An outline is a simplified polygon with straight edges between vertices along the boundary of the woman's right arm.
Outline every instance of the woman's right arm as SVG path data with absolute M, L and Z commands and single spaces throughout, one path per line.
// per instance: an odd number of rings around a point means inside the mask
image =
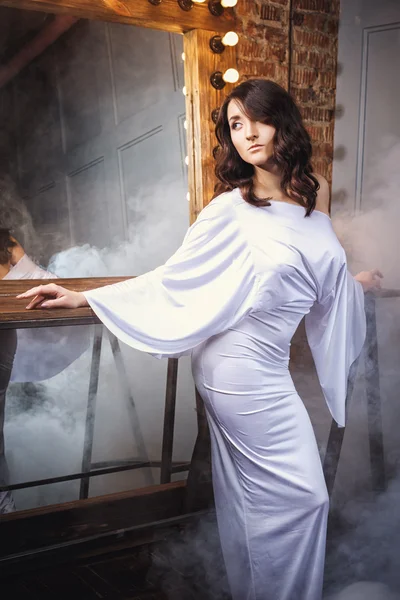
M 164 265 L 138 277 L 79 294 L 65 290 L 54 284 L 50 287 L 41 286 L 20 296 L 31 300 L 29 307 L 42 306 L 46 308 L 76 308 L 86 305 L 86 300 L 97 316 L 112 333 L 125 343 L 139 350 L 158 356 L 173 356 L 184 354 L 213 335 L 229 329 L 254 309 L 258 302 L 259 278 L 255 269 L 252 250 L 241 228 L 230 195 L 225 195 L 213 200 L 201 213 L 186 235 L 182 245 Z

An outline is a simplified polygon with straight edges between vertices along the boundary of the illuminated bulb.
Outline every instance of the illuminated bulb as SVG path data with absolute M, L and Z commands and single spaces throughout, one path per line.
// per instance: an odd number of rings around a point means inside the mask
M 184 60 L 185 62 L 185 53 L 183 52 L 181 56 L 183 62 Z
M 205 0 L 191 0 L 195 3 L 200 3 L 198 4 L 205 2 Z
M 218 35 L 213 36 L 210 40 L 209 44 L 212 51 L 217 54 L 220 54 L 224 52 L 226 46 L 234 46 L 238 43 L 239 39 L 238 34 L 231 30 L 222 37 Z
M 185 159 L 185 163 L 188 167 L 189 163 L 189 156 L 186 156 Z
M 239 79 L 240 76 L 238 71 L 233 68 L 229 68 L 231 69 L 227 69 L 223 75 L 223 80 L 228 83 L 236 83 Z
M 184 129 L 187 130 L 188 128 L 188 124 L 187 120 L 185 120 L 183 126 L 184 124 Z
M 187 90 L 185 85 L 182 90 L 184 96 L 188 95 L 187 94 Z
M 221 41 L 224 46 L 234 46 L 238 43 L 239 39 L 238 33 L 231 31 L 227 33 L 224 36 Z
M 221 4 L 224 8 L 228 8 L 236 6 L 237 2 L 237 0 L 221 0 Z
M 233 68 L 230 68 L 223 73 L 220 71 L 215 71 L 210 77 L 210 83 L 215 89 L 220 90 L 224 88 L 227 83 L 236 83 L 239 78 L 239 74 L 237 70 Z
M 190 193 L 187 193 L 186 198 L 189 203 L 190 201 Z

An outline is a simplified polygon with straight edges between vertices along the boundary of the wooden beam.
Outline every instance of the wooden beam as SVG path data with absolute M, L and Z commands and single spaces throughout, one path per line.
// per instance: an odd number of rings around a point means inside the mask
M 56 505 L 11 513 L 0 517 L 1 534 L 0 539 L 0 571 L 3 558 L 35 552 L 41 549 L 60 547 L 82 540 L 112 532 L 131 528 L 164 519 L 169 519 L 184 513 L 183 504 L 185 481 L 156 486 Z
M 225 32 L 230 30 L 234 25 L 233 9 L 225 9 L 222 16 L 216 17 L 211 14 L 208 8 L 208 3 L 194 5 L 190 11 L 184 11 L 179 6 L 177 0 L 164 0 L 158 5 L 153 5 L 147 0 L 0 0 L 0 6 L 10 7 L 20 9 L 42 11 L 52 13 L 65 13 L 86 19 L 112 21 L 178 33 L 184 33 L 196 28 L 213 31 L 218 30 Z
M 50 21 L 46 22 L 33 38 L 24 45 L 7 63 L 0 66 L 0 88 L 4 87 L 12 79 L 24 68 L 36 58 L 39 56 L 63 34 L 67 31 L 77 22 L 78 18 L 67 15 L 59 15 Z
M 237 68 L 236 47 L 227 47 L 222 54 L 214 54 L 210 48 L 210 38 L 215 35 L 220 35 L 223 31 L 213 32 L 201 30 L 193 30 L 184 35 L 186 99 L 186 111 L 188 118 L 189 191 L 190 195 L 190 213 L 191 223 L 195 220 L 203 207 L 207 205 L 213 195 L 215 183 L 213 150 L 217 144 L 214 131 L 215 125 L 211 117 L 212 111 L 220 106 L 226 96 L 231 90 L 233 86 L 228 84 L 221 90 L 217 90 L 211 85 L 210 76 L 216 71 L 224 72 L 227 68 Z

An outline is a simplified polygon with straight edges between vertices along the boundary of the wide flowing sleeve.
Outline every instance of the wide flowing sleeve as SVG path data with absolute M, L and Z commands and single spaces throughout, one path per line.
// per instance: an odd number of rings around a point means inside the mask
M 233 207 L 225 202 L 220 202 L 221 196 L 210 203 L 200 214 L 196 222 L 188 231 L 181 247 L 163 266 L 136 278 L 87 292 L 85 296 L 94 312 L 113 334 L 128 345 L 159 357 L 185 354 L 206 339 L 229 328 L 246 316 L 253 309 L 257 292 L 257 278 L 254 268 L 251 250 L 242 232 Z
M 343 264 L 339 272 L 335 286 L 328 293 L 323 295 L 313 306 L 305 319 L 307 336 L 315 364 L 319 380 L 326 402 L 333 417 L 339 426 L 344 426 L 346 418 L 346 398 L 348 379 L 350 367 L 360 354 L 365 341 L 366 329 L 366 320 L 364 306 L 364 294 L 361 284 L 355 280 L 347 270 L 347 265 Z

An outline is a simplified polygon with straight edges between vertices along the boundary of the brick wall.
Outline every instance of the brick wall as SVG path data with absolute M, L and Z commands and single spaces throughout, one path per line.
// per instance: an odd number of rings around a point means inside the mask
M 302 112 L 305 123 L 313 141 L 313 163 L 316 171 L 324 175 L 331 181 L 332 173 L 334 115 L 335 101 L 338 25 L 340 0 L 239 0 L 236 9 L 240 39 L 238 50 L 238 67 L 242 78 L 257 76 L 270 78 L 290 90 Z

